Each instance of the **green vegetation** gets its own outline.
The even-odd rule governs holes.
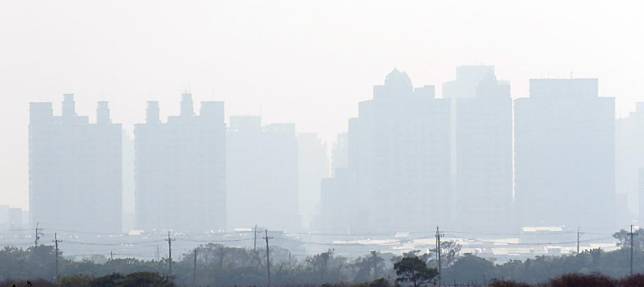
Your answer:
[[[628,277],[630,270],[630,243],[622,231],[615,234],[621,248],[615,251],[607,252],[597,249],[587,250],[577,254],[558,256],[541,256],[523,261],[514,260],[503,264],[497,264],[471,254],[460,254],[460,246],[451,241],[442,243],[442,274],[437,273],[437,259],[433,251],[423,252],[415,251],[399,256],[374,252],[352,260],[337,255],[332,249],[300,260],[294,259],[287,250],[276,247],[270,249],[272,286],[359,286],[363,287],[394,286],[425,286],[435,283],[439,275],[444,285],[497,286],[579,286],[569,282],[590,282],[609,285],[580,285],[585,286],[642,286],[643,276]],[[168,274],[168,262],[164,260],[114,259],[99,263],[92,261],[73,261],[59,256],[59,280],[54,280],[56,274],[54,249],[49,246],[41,246],[24,249],[6,247],[0,251],[0,282],[21,286],[18,280],[36,280],[56,281],[59,286],[175,286],[260,286],[265,286],[267,277],[265,250],[253,250],[228,247],[216,244],[207,244],[197,247],[195,252],[184,254],[179,261],[174,261],[172,274]],[[644,252],[640,247],[644,244],[634,243],[634,273],[644,273]],[[619,280],[613,278],[628,278]]]

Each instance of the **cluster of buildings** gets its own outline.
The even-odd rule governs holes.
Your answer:
[[[373,87],[373,98],[360,103],[358,116],[349,120],[347,132],[340,134],[328,158],[325,144],[314,134],[297,132],[293,124],[265,124],[258,116],[231,116],[226,123],[223,102],[202,102],[197,113],[190,94],[182,95],[180,114],[161,120],[158,102],[148,102],[145,122],[135,125],[133,141],[123,131],[121,125],[112,122],[107,102],[98,102],[95,124],[75,112],[73,95],[65,95],[61,115],[53,115],[51,103],[31,103],[29,134],[30,220],[53,228],[120,233],[123,229],[123,213],[132,215],[134,229],[197,232],[217,231],[258,225],[288,231],[307,230],[340,233],[426,232],[436,227],[480,233],[513,231],[522,226],[553,226],[610,231],[631,223],[634,216],[625,210],[638,210],[639,193],[644,192],[644,104],[626,119],[615,120],[614,98],[599,96],[597,79],[531,79],[529,97],[512,100],[509,82],[497,80],[493,66],[464,66],[457,69],[455,79],[443,84],[439,98],[433,86],[414,87],[407,74],[396,70],[387,75],[384,84]]]
[[[321,140],[313,134],[297,134],[293,124],[263,124],[259,116],[231,116],[229,126],[224,122],[224,104],[220,102],[202,102],[197,114],[190,94],[183,94],[179,115],[161,119],[158,101],[148,102],[145,122],[134,125],[134,141],[123,131],[121,125],[111,122],[107,103],[101,102],[97,106],[96,123],[90,123],[87,117],[76,115],[73,95],[65,95],[61,116],[53,115],[51,103],[31,103],[29,134],[30,222],[53,229],[89,232],[118,233],[130,228],[148,231],[214,232],[234,228],[250,228],[257,225],[283,230],[299,230],[303,227],[302,217],[314,217],[300,208],[300,200],[307,204],[319,197],[320,187],[312,184],[327,176],[326,149]],[[301,151],[306,151],[306,155],[297,155]]]
[[[632,148],[619,150],[628,167],[615,159],[616,125],[613,98],[599,97],[597,79],[531,79],[529,97],[512,100],[509,83],[496,79],[494,66],[464,66],[457,69],[455,79],[442,85],[442,97],[437,97],[433,86],[414,87],[406,74],[396,70],[387,75],[384,85],[374,87],[373,98],[360,103],[358,117],[350,119],[348,133],[338,140],[342,146],[333,154],[342,160],[333,161],[333,177],[323,180],[319,228],[326,231],[359,232],[428,231],[437,226],[480,234],[512,231],[524,226],[555,226],[570,229],[581,228],[606,231],[631,223],[632,216],[618,217],[619,211],[626,210],[627,199],[621,203],[616,199],[638,193],[638,187],[643,187],[644,147],[629,139],[622,140]],[[643,142],[644,126],[634,133],[638,120],[628,120],[630,127],[625,127],[621,137],[636,137]],[[616,193],[615,164],[624,167],[628,186]]]

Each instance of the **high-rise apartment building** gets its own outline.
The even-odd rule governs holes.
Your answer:
[[[196,232],[224,230],[226,221],[226,162],[225,154],[226,146],[223,102],[202,102],[199,114],[195,114],[191,94],[183,94],[181,101],[181,108],[179,116],[169,116],[166,122],[162,122],[159,116],[159,106],[157,102],[148,102],[146,122],[135,126],[135,210],[137,227],[146,230],[170,230]]]
[[[569,229],[583,228],[587,230],[612,230],[615,226],[615,115],[613,98],[598,97],[598,81],[594,79],[532,79],[530,83],[530,97],[515,100],[516,197],[521,216],[521,221],[524,226],[562,226]]]
[[[314,133],[297,133],[297,140],[298,162],[298,196],[299,202],[298,204],[304,227],[309,227],[313,218],[317,215],[320,201],[320,183],[322,179],[329,176],[329,166],[326,147],[318,135]]]
[[[348,134],[348,166],[346,171],[339,172],[334,180],[326,181],[323,187],[323,198],[343,198],[324,193],[343,194],[356,216],[346,219],[361,220],[350,226],[352,232],[369,231],[384,232],[407,231],[426,231],[449,222],[448,201],[450,151],[449,140],[449,106],[446,100],[435,98],[434,86],[413,87],[410,79],[406,73],[395,70],[387,75],[384,85],[375,86],[373,99],[359,103],[359,117],[350,120]],[[327,201],[323,208],[328,212],[339,210],[332,201]],[[348,185],[348,190],[341,191],[336,189]]]
[[[121,125],[112,123],[107,102],[99,102],[96,113],[96,123],[90,123],[87,116],[80,116],[76,113],[73,95],[67,93],[64,97],[61,116],[54,116],[51,103],[31,103],[30,108],[29,139],[29,194],[30,222],[54,230],[58,229],[91,232],[108,232],[117,233],[121,232],[121,195],[122,191],[121,156]]]
[[[443,85],[443,97],[450,101],[451,179],[451,207],[453,225],[462,230],[468,230],[472,232],[488,232],[513,229],[510,215],[513,197],[512,190],[512,103],[509,84],[496,79],[494,66],[463,66],[457,68],[455,80],[447,82]]]
[[[644,168],[644,103],[639,102],[636,107],[636,111],[632,112],[627,117],[616,120],[615,157],[616,163],[615,167],[616,179],[616,191],[618,195],[625,197],[628,203],[629,214],[637,214],[638,208],[637,202],[642,201],[639,198],[639,170]],[[620,221],[623,225],[629,223],[622,218]],[[644,210],[640,210],[640,219],[644,214]]]
[[[227,177],[229,228],[250,228],[256,225],[262,226],[273,230],[281,230],[292,231],[301,229],[301,221],[298,206],[298,150],[294,124],[276,124],[262,125],[261,117],[251,116],[235,116],[230,118],[230,124],[227,134]]]

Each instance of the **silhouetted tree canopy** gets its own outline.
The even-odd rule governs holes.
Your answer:
[[[396,272],[398,282],[409,282],[415,287],[419,286],[423,286],[431,282],[438,274],[437,270],[430,268],[428,268],[425,262],[416,256],[409,256],[403,258],[398,262],[394,264],[394,268]]]

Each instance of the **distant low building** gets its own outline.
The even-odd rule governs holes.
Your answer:
[[[23,229],[28,227],[28,218],[24,216],[26,212],[20,208],[11,207],[6,205],[0,205],[0,230],[8,230]]]

